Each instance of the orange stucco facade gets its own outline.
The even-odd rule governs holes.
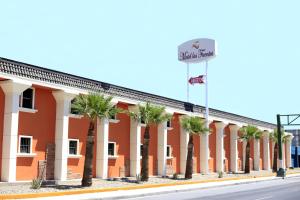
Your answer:
[[[19,112],[19,119],[18,134],[31,136],[33,137],[32,146],[33,152],[37,155],[30,157],[17,157],[17,163],[16,180],[31,180],[38,176],[38,160],[45,160],[47,144],[51,143],[55,144],[55,128],[56,102],[52,94],[52,90],[48,88],[35,86],[35,105],[36,113]],[[116,151],[118,156],[113,158],[109,158],[108,165],[108,177],[112,177],[129,176],[130,154],[130,118],[126,113],[122,113],[117,116],[119,123],[111,123],[109,126],[109,142],[116,142]],[[71,139],[79,139],[79,153],[82,157],[68,158],[68,172],[78,174],[82,177],[85,154],[85,141],[89,123],[88,119],[84,117],[80,118],[75,118],[69,117],[68,137]],[[180,115],[175,113],[171,121],[172,129],[168,130],[168,134],[167,145],[170,145],[172,149],[172,156],[167,159],[167,164],[172,173],[180,173]],[[150,130],[149,169],[150,176],[157,174],[157,126],[151,125]],[[210,159],[209,160],[209,169],[212,173],[216,171],[216,128],[212,122],[210,125],[211,132],[209,138]],[[224,146],[225,154],[224,167],[225,171],[230,171],[230,130],[227,125],[224,130]],[[200,136],[194,136],[194,173],[200,173]],[[0,89],[0,134],[3,134],[3,121],[5,94]],[[242,170],[242,142],[238,142],[238,169]],[[261,139],[260,146],[260,167],[262,170],[263,164],[263,143]],[[251,162],[251,167],[253,170],[253,141],[250,142],[251,148],[250,152]],[[117,106],[125,110],[129,109],[126,103],[118,103]],[[141,143],[143,143],[144,127],[141,128]],[[94,165],[93,174],[96,175],[96,169],[95,171],[96,162],[94,158]],[[96,145],[93,152],[96,156]],[[2,135],[0,135],[0,141],[2,144]],[[3,149],[0,148],[0,155]],[[94,138],[97,139],[97,133]],[[270,151],[272,151],[270,143]]]
[[[65,130],[56,123],[61,119],[57,117],[58,100],[53,94],[53,92],[64,91],[52,82],[50,85],[35,82],[29,86],[34,89],[34,104],[32,109],[22,109],[18,107],[17,136],[17,147],[15,181],[23,181],[35,179],[39,175],[40,165],[41,161],[47,161],[46,164],[53,166],[50,170],[54,171],[54,160],[48,159],[50,149],[48,145],[56,145],[56,138],[60,131]],[[108,124],[108,142],[115,142],[115,156],[108,156],[107,173],[107,177],[117,177],[130,176],[132,160],[131,155],[133,148],[131,138],[131,133],[132,119],[124,112],[116,115],[116,122]],[[67,167],[67,174],[68,178],[78,178],[82,177],[84,165],[86,145],[87,133],[89,125],[89,120],[87,117],[71,115],[66,115],[67,123],[67,139],[73,139],[78,141],[78,155],[70,157],[69,152],[63,152],[64,154],[68,154],[66,163]],[[183,138],[181,133],[180,116],[187,115],[188,111],[174,108],[172,112],[171,127],[167,129],[167,140],[166,144],[171,147],[171,153],[166,159],[166,166],[168,175],[181,172],[182,160],[181,148]],[[154,176],[158,174],[158,142],[159,136],[158,125],[150,125],[150,132],[149,159],[149,175]],[[215,122],[220,122],[219,119],[210,123],[208,168],[209,172],[216,172],[217,152],[216,145],[217,135]],[[231,162],[231,143],[230,136],[231,132],[229,125],[234,123],[227,122],[222,134],[224,135],[224,160],[222,161],[224,165],[224,171],[228,172],[232,169]],[[2,166],[4,132],[5,110],[6,103],[5,100],[6,94],[1,84],[0,87],[0,166]],[[194,173],[200,173],[200,149],[201,139],[199,135],[193,135],[194,142],[193,167]],[[32,138],[31,143],[31,151],[28,155],[20,154],[19,150],[20,142],[19,136],[27,136]],[[243,142],[237,141],[237,164],[238,170],[242,170],[243,156]],[[97,126],[95,126],[95,141],[93,163],[93,176],[96,177],[98,172],[96,157],[97,151],[97,141],[98,133]],[[125,99],[116,101],[116,106],[126,111],[132,106],[138,104]],[[260,170],[264,165],[264,152],[263,139],[260,142]],[[250,147],[251,168],[253,171],[253,161],[254,157],[253,146],[253,141],[250,141]],[[143,139],[145,127],[142,126],[140,130],[141,136],[140,143],[143,144]],[[6,81],[11,79],[0,77],[0,84]],[[272,163],[272,146],[270,141],[270,158]],[[0,167],[0,175],[3,173],[3,167]],[[69,149],[64,150],[69,151]]]

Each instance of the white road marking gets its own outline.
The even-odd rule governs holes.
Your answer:
[[[269,199],[273,197],[274,196],[268,196],[264,197],[255,199],[256,200],[260,200]]]

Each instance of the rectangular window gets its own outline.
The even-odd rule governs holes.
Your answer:
[[[171,128],[171,120],[168,120],[167,123],[167,128]]]
[[[32,136],[26,136],[23,135],[19,136],[19,153],[26,154],[31,154],[32,152]]]
[[[170,145],[167,145],[167,158],[173,157],[172,156],[172,149]]]
[[[30,88],[26,90],[20,95],[20,101],[19,106],[24,108],[33,109],[34,107],[34,93],[35,93],[33,88]]]
[[[79,114],[78,111],[77,111],[73,108],[72,107],[73,103],[74,105],[75,99],[75,98],[71,100],[71,106],[70,110],[71,108],[70,112],[71,114],[78,115]]]
[[[79,145],[79,140],[77,139],[69,139],[69,155],[76,155],[80,154],[78,153]]]
[[[116,156],[116,143],[114,142],[109,142],[108,145],[108,155],[111,156]]]

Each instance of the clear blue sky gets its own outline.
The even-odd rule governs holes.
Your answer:
[[[209,103],[210,107],[270,122],[275,122],[275,114],[280,113],[300,113],[299,69],[300,47],[300,1],[242,0],[211,1],[206,0],[182,1],[171,0],[102,1],[51,1],[46,2],[29,0],[25,1],[0,0],[0,56],[46,67],[135,89],[181,100],[186,100],[186,65],[177,61],[177,46],[187,40],[204,37],[212,38],[218,41],[219,55],[209,63]],[[204,86],[191,86],[191,99],[193,103],[204,105]],[[195,76],[204,73],[204,64],[193,64],[191,68],[191,75]]]

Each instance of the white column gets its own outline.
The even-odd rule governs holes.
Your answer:
[[[102,118],[104,119],[97,119],[97,139],[96,158],[96,177],[99,178],[105,179],[107,178],[108,170],[108,144],[109,124],[109,120],[106,118]]]
[[[285,167],[290,168],[292,166],[291,163],[291,140],[288,139],[286,142],[286,146],[285,144],[286,148],[286,162],[287,166]]]
[[[229,125],[230,133],[230,171],[234,173],[236,173],[238,170],[238,131],[240,127],[236,125]]]
[[[282,160],[283,166],[282,166],[284,170],[286,168],[286,164],[285,159],[286,156],[285,151],[286,147],[285,149],[285,143],[282,143]]]
[[[254,139],[254,169],[255,171],[259,171],[260,169],[260,139]]]
[[[272,151],[271,156],[272,160],[271,167],[273,170],[274,157],[275,143],[276,142],[272,141],[271,146]]]
[[[208,164],[209,158],[209,133],[205,134],[201,134],[200,137],[200,172],[203,174],[207,174],[209,171],[209,162]]]
[[[55,136],[55,163],[54,176],[55,180],[58,180],[63,181],[67,179],[67,163],[69,148],[68,135],[69,121],[69,117],[71,101],[76,95],[76,94],[71,93],[63,91],[54,91],[52,93],[56,101],[56,113]]]
[[[225,123],[221,122],[216,122],[214,124],[216,128],[216,171],[219,172],[223,172],[224,170],[224,129],[226,125]]]
[[[2,168],[1,181],[10,182],[16,181],[16,158],[17,152],[18,134],[19,112],[19,97],[22,92],[31,86],[31,84],[23,81],[17,81],[9,80],[7,81],[1,81],[1,87],[5,95],[4,115],[3,128],[2,154]]]
[[[271,170],[270,159],[270,155],[269,138],[269,133],[268,131],[264,131],[263,134],[263,162],[264,164],[263,169],[266,170]]]
[[[182,125],[180,128],[180,172],[181,174],[185,174],[186,167],[187,155],[188,147],[189,137],[189,133],[183,129]]]
[[[165,176],[166,176],[166,169],[167,145],[167,131],[168,133],[167,126],[167,122],[163,122],[165,123],[160,123],[158,126],[158,139],[157,150],[158,168],[158,175]]]
[[[130,176],[135,176],[140,174],[140,163],[141,157],[140,153],[141,139],[141,125],[137,120],[131,119],[130,120]]]
[[[246,156],[246,151],[247,141],[243,140],[243,170],[245,170],[245,166]]]

